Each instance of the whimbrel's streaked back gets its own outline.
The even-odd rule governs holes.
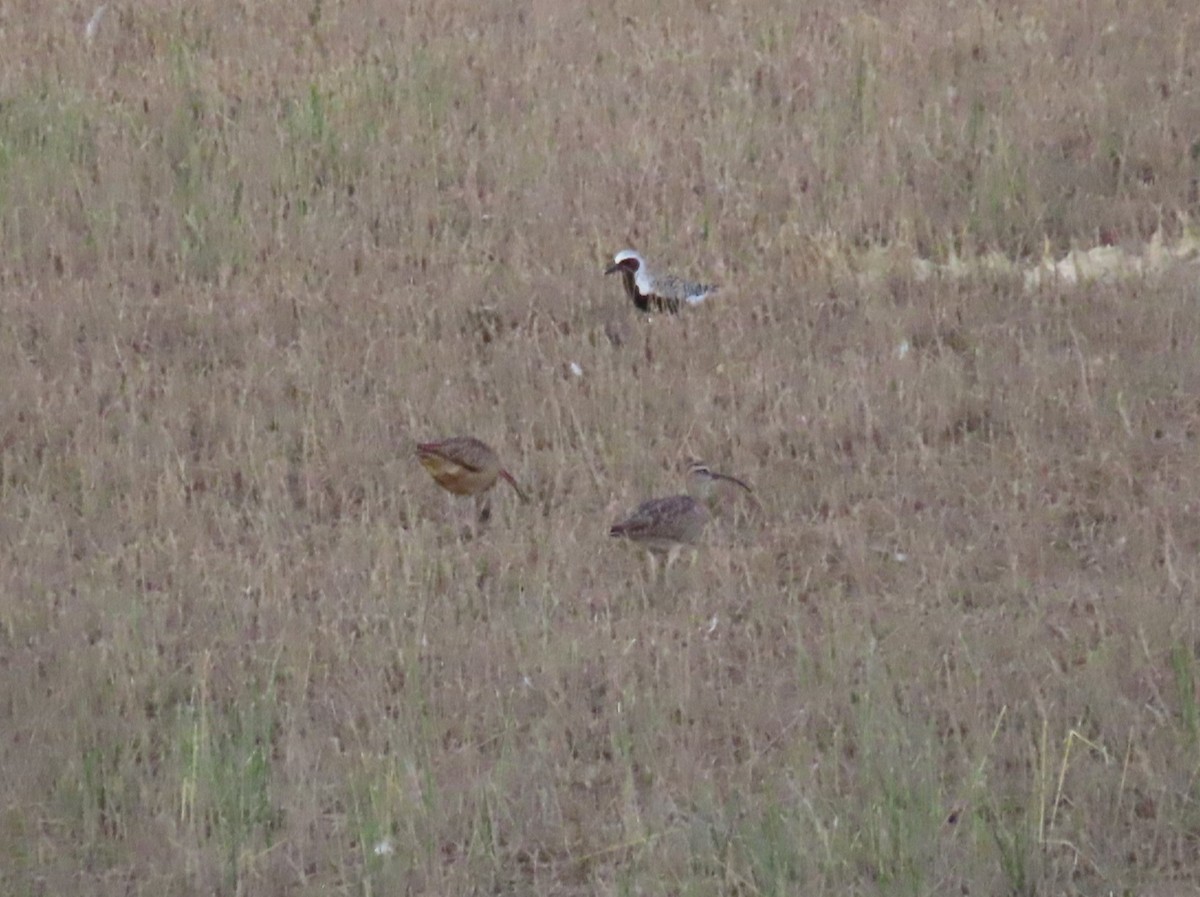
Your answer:
[[[652,552],[667,553],[682,546],[697,545],[709,519],[709,513],[703,504],[689,495],[676,495],[663,498],[652,499],[642,503],[626,518],[612,525],[609,536],[628,539]]]

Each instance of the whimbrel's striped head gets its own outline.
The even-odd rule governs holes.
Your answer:
[[[686,474],[689,494],[700,500],[707,502],[713,499],[716,491],[723,482],[736,487],[746,494],[752,494],[753,490],[748,484],[734,476],[723,474],[715,471],[705,462],[694,458],[689,464]]]

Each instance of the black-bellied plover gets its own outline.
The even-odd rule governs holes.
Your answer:
[[[639,310],[675,313],[679,311],[681,304],[698,305],[717,290],[716,286],[688,281],[669,274],[655,274],[648,268],[644,258],[635,250],[627,249],[617,253],[611,266],[605,270],[605,274],[620,273],[626,292]]]

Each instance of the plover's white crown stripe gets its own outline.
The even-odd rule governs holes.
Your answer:
[[[634,280],[639,292],[646,296],[655,293],[654,284],[654,279],[650,272],[645,260],[639,253],[633,250],[627,249],[619,252],[614,256],[614,264],[610,271],[622,266],[626,261],[636,261],[636,266],[634,276]]]

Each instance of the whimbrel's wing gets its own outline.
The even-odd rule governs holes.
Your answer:
[[[703,505],[688,495],[677,495],[647,501],[637,507],[629,517],[613,525],[610,530],[610,536],[626,538],[653,547],[666,547],[672,544],[693,544],[698,541],[709,516]]]

